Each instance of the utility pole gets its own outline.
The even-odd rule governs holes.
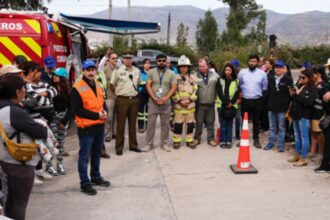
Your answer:
[[[113,19],[112,18],[112,0],[109,0],[109,20]],[[113,35],[111,34],[109,34],[109,44],[112,48],[113,46]]]
[[[128,0],[128,20],[131,20],[131,0]],[[132,46],[132,35],[129,34],[128,37],[128,47],[131,48]]]
[[[171,19],[171,15],[170,11],[168,15],[168,19],[167,34],[167,45],[171,44],[170,43],[170,33]]]

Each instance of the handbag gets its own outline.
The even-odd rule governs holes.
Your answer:
[[[319,127],[323,130],[327,129],[329,127],[330,123],[330,115],[327,115],[327,116],[320,120],[319,125]]]
[[[6,146],[9,154],[16,160],[23,163],[27,162],[33,159],[33,158],[36,154],[38,145],[33,141],[32,143],[18,143],[13,141],[14,136],[19,135],[17,131],[15,131],[14,135],[10,138],[9,139],[7,135],[1,122],[0,125],[0,134],[3,140],[4,145]]]

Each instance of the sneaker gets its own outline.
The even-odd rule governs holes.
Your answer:
[[[173,145],[174,150],[175,149],[179,149],[181,145],[181,143],[179,142],[174,142]]]
[[[51,167],[48,167],[46,171],[51,175],[54,176],[58,176],[59,175],[56,170],[55,170],[53,166],[49,166]]]
[[[97,191],[93,188],[91,184],[87,184],[86,186],[81,186],[81,192],[82,192],[88,195],[96,195],[97,193]]]
[[[269,143],[262,149],[266,150],[270,150],[276,145]]]
[[[167,145],[165,144],[161,146],[162,147],[160,148],[166,152],[170,152],[171,150],[171,148]]]
[[[42,181],[36,176],[34,177],[34,181],[33,185],[36,186],[42,186],[43,185],[43,181]]]
[[[111,142],[112,138],[111,139],[111,135],[106,135],[105,138],[105,142]]]
[[[35,175],[42,180],[52,180],[53,178],[52,176],[47,173],[43,172],[42,168],[41,170],[35,170]]]
[[[314,169],[314,172],[317,173],[329,173],[330,171],[330,170],[324,169],[321,167]]]
[[[64,170],[63,164],[58,164],[57,167],[57,172],[61,175],[65,175],[66,173],[65,168]]]
[[[284,147],[278,147],[278,152],[282,153],[283,151],[284,153]]]
[[[288,160],[288,162],[293,163],[298,162],[300,160],[301,156],[302,155],[296,154],[292,157],[292,158]]]
[[[298,167],[307,166],[308,164],[306,160],[307,159],[305,159],[301,157],[299,161],[293,164],[293,166]]]
[[[232,143],[230,142],[226,142],[226,146],[224,146],[228,149],[231,149],[232,147]]]
[[[225,148],[226,143],[224,142],[220,142],[219,146],[222,148]]]
[[[154,149],[153,145],[146,145],[143,149],[144,152],[148,152],[153,150]]]
[[[91,183],[93,185],[104,187],[108,187],[112,184],[110,182],[105,180],[101,177],[100,178],[96,180],[92,180]]]

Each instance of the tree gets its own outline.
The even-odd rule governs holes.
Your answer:
[[[185,27],[183,23],[180,23],[177,28],[177,36],[176,40],[177,44],[177,47],[182,47],[180,48],[187,46],[187,39],[189,30],[189,26]]]
[[[226,4],[228,4],[230,8],[229,10],[229,14],[227,17],[227,24],[226,22],[227,30],[222,34],[221,38],[225,43],[229,43],[234,45],[241,44],[245,41],[250,41],[251,38],[258,41],[263,40],[263,41],[267,39],[265,32],[266,26],[266,12],[261,8],[263,7],[259,5],[253,0],[219,0]],[[247,29],[247,28],[252,22],[256,21],[256,28],[252,26],[250,34],[247,35],[247,39],[242,36],[242,32]]]
[[[43,9],[43,1],[41,0],[2,0],[1,2],[0,0],[1,5],[2,5],[7,8],[9,8],[15,10],[39,10]]]
[[[203,19],[200,19],[197,25],[196,38],[196,43],[199,50],[201,52],[206,55],[209,55],[211,51],[212,51],[216,48],[218,36],[218,26],[216,20],[213,16],[211,11],[209,10],[207,11],[206,11]]]

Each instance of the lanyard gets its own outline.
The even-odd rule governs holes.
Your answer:
[[[164,76],[166,72],[166,68],[165,71],[162,75],[161,77],[161,75],[158,68],[157,69],[158,75],[159,77],[160,87],[162,87],[162,81]]]

